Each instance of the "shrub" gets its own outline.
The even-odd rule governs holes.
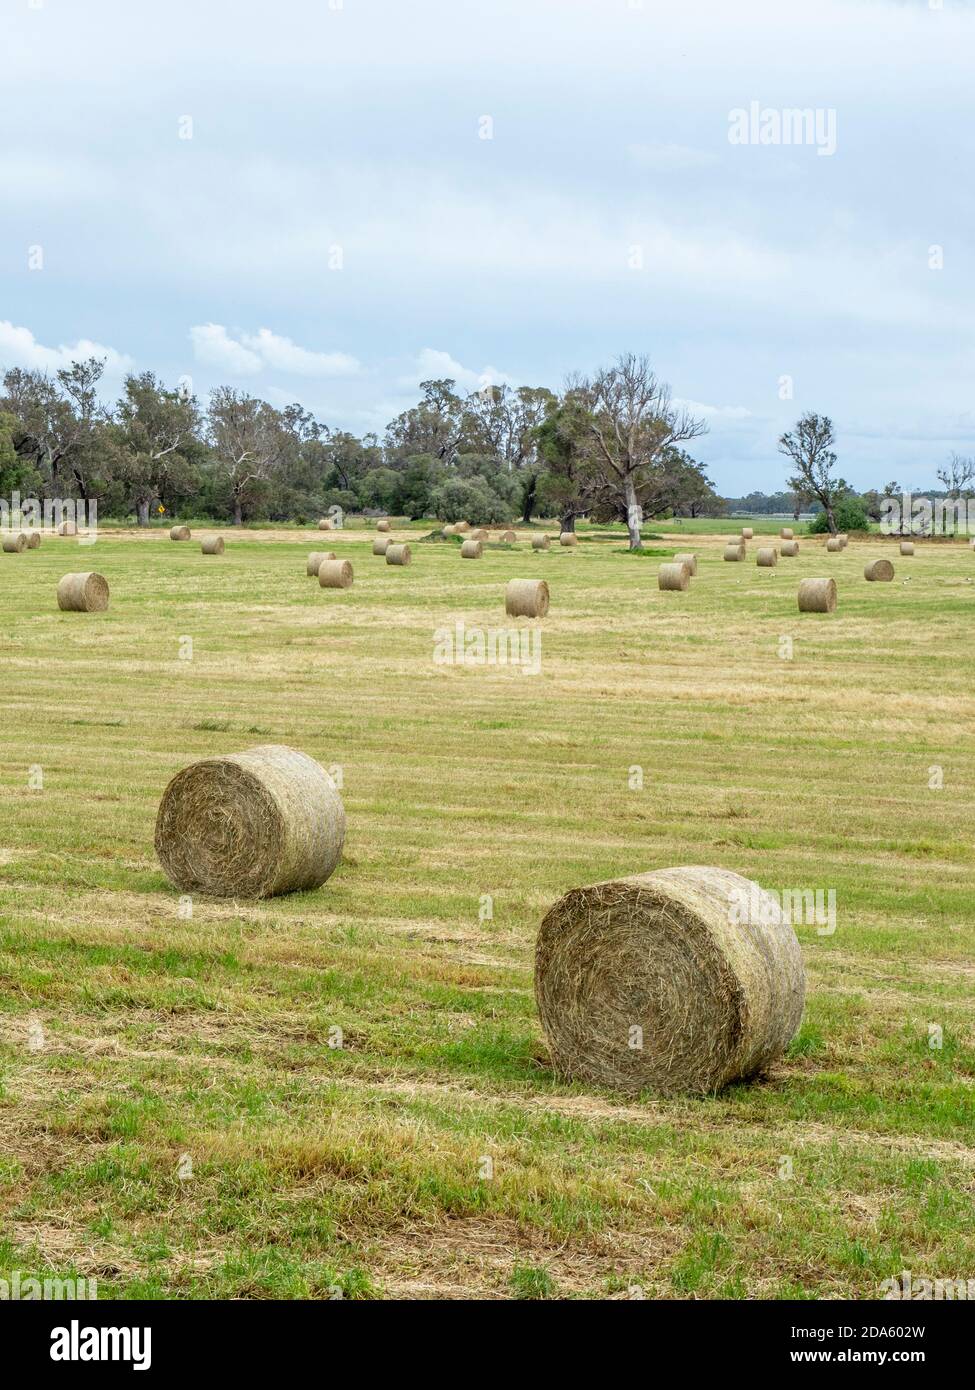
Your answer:
[[[868,519],[862,503],[858,497],[848,497],[842,499],[833,510],[838,530],[842,532],[852,532],[868,530]],[[825,511],[820,511],[808,525],[808,534],[820,534],[829,531],[827,515]]]

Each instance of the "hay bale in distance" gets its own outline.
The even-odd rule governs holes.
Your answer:
[[[380,532],[389,532],[391,529],[391,522],[387,519],[383,519],[379,521],[378,520],[376,529]]]
[[[385,535],[376,537],[372,545],[372,554],[378,556],[385,555],[390,545],[394,543],[391,536]]]
[[[890,582],[894,577],[894,568],[891,562],[885,559],[878,559],[866,564],[864,571],[864,578],[869,581]]]
[[[331,552],[310,552],[308,555],[306,569],[306,575],[310,577],[318,577],[320,567],[323,562],[327,560],[333,560],[336,558],[335,553]]]
[[[749,527],[743,527],[740,532],[742,539],[749,540],[753,539],[754,533],[753,528]]]
[[[408,544],[392,543],[387,548],[385,554],[386,563],[390,565],[405,566],[411,564],[411,552]]]
[[[532,537],[532,549],[537,551],[548,550],[550,547],[550,537],[546,535]]]
[[[798,606],[800,612],[833,613],[837,608],[837,590],[835,581],[831,578],[808,578],[801,580],[798,591]]]
[[[688,568],[689,572],[692,577],[697,574],[697,557],[695,553],[685,552],[680,553],[676,553],[673,558],[673,563],[678,564],[685,564]]]
[[[65,520],[60,523],[57,529],[58,536],[65,537],[73,537],[77,535],[78,529],[75,521]]]
[[[548,911],[539,929],[535,960],[535,996],[555,1071],[560,1077],[608,1087],[631,1096],[647,1088],[662,1094],[711,1092],[761,1072],[780,1057],[798,1029],[804,1006],[805,979],[800,946],[776,899],[748,880],[726,869],[693,866],[646,873],[571,890]]]
[[[466,521],[461,521],[454,524],[454,533],[463,535],[470,531],[470,524]]]
[[[778,553],[776,547],[760,547],[756,553],[756,563],[758,567],[776,567],[778,559]]]
[[[795,557],[799,552],[799,543],[795,539],[783,541],[780,547],[780,555],[788,557]]]
[[[201,552],[205,555],[223,555],[225,550],[225,543],[223,537],[219,536],[207,537],[201,542]]]
[[[27,532],[27,549],[36,549],[40,547],[42,538],[39,530],[32,529]]]
[[[447,537],[452,536],[456,533],[456,529],[454,525],[447,525],[442,528],[441,533],[443,537]]]
[[[548,584],[545,580],[525,579],[513,579],[508,581],[505,592],[505,609],[509,616],[523,616],[533,618],[545,617],[549,609],[550,597]]]
[[[843,548],[842,543],[838,536],[836,537],[831,537],[827,540],[825,549],[829,552],[834,553],[842,551]]]
[[[914,543],[909,541],[901,541],[899,548],[900,554],[904,556],[910,556],[914,555],[915,551]]]
[[[485,543],[489,540],[489,534],[487,530],[483,528],[478,528],[469,532],[469,538],[475,540]]]
[[[322,562],[318,571],[319,585],[324,588],[333,588],[346,589],[352,586],[354,578],[352,563],[347,560],[327,559]]]
[[[180,891],[226,897],[257,898],[317,888],[331,875],[341,857],[346,825],[344,807],[330,777],[316,761],[301,752],[279,745],[263,745],[235,754],[197,761],[180,771],[167,785],[158,808],[155,829],[155,849],[163,870]]]
[[[578,538],[574,532],[561,532],[559,538],[559,542],[562,547],[574,547],[578,545]]]
[[[849,543],[849,536],[845,533],[839,533],[837,538],[840,540],[841,548],[845,549]]]
[[[317,523],[317,528],[321,531],[329,531],[333,529],[333,522],[328,518],[320,518]]]
[[[175,525],[170,530],[170,539],[173,541],[187,541],[191,539],[191,531],[189,527],[185,525]]]
[[[482,557],[482,542],[466,538],[462,544],[460,553],[462,558],[473,559]]]
[[[508,529],[501,532],[498,538],[498,543],[506,545],[510,545],[515,543],[517,538],[516,533],[512,530]]]
[[[25,533],[21,532],[4,534],[0,540],[3,552],[8,553],[21,553],[28,548],[28,539]]]
[[[58,608],[64,611],[70,611],[91,613],[105,611],[108,606],[110,593],[108,584],[104,577],[94,572],[68,573],[58,582],[57,593]]]
[[[745,547],[741,545],[726,544],[722,558],[726,561],[742,561],[745,557]]]
[[[689,567],[683,563],[668,562],[660,565],[658,571],[658,586],[659,590],[676,591],[687,591],[691,577]]]
[[[780,529],[780,539],[786,540],[790,540],[794,539],[794,528],[784,527]]]

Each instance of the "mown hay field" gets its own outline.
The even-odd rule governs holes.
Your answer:
[[[582,532],[580,546],[532,552],[527,531],[473,563],[414,528],[409,568],[370,554],[374,530],[336,532],[327,546],[356,567],[351,590],[325,590],[304,573],[316,530],[230,533],[224,557],[201,556],[198,542],[105,531],[92,549],[49,537],[37,552],[1,556],[3,737],[0,780],[0,1268],[96,1278],[104,1297],[875,1297],[887,1276],[966,1277],[975,1272],[975,949],[972,803],[975,784],[975,556],[961,545],[922,545],[906,560],[878,537],[829,556],[811,540],[772,570],[720,559],[732,528],[649,543],[654,554],[628,556],[621,531]],[[684,863],[729,867],[771,888],[835,890],[836,932],[798,925],[809,985],[805,1020],[786,1057],[767,1078],[704,1098],[630,1099],[553,1080],[531,990],[534,936],[545,910],[571,886]],[[193,759],[268,743],[293,745],[341,776],[348,826],[343,863],[319,891],[257,902],[193,899],[191,918],[153,856],[154,814],[169,777]],[[461,622],[470,628],[542,627],[541,670],[437,663],[434,632]],[[59,613],[54,593],[62,573],[96,568],[111,584],[111,608],[102,614]],[[546,578],[552,607],[542,623],[504,617],[508,578]],[[798,613],[799,578],[834,575],[840,603],[834,615]],[[657,564],[692,547],[700,563],[687,593],[659,591]],[[893,557],[894,583],[865,583],[866,560]]]

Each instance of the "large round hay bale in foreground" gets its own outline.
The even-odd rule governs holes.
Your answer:
[[[831,578],[809,578],[801,580],[798,591],[798,606],[800,612],[816,612],[831,613],[836,610],[837,600],[837,590],[835,580]]]
[[[63,537],[73,537],[77,535],[78,528],[74,521],[64,520],[57,526],[57,535]]]
[[[866,564],[864,571],[864,578],[869,581],[875,581],[888,582],[894,579],[894,568],[891,562],[885,559],[878,559]]]
[[[155,849],[164,871],[180,891],[226,897],[257,898],[317,888],[330,876],[341,858],[346,822],[342,801],[325,770],[309,756],[285,746],[263,745],[235,754],[198,761],[180,771],[167,785],[158,810],[155,829]]]
[[[321,531],[329,531],[333,529],[333,524],[330,518],[320,518],[317,523],[317,528]]]
[[[559,538],[559,542],[561,546],[568,547],[574,547],[578,545],[578,538],[574,532],[561,532]]]
[[[185,525],[175,525],[170,530],[170,539],[173,541],[187,541],[191,539],[191,531],[189,527]]]
[[[756,564],[760,567],[773,567],[777,566],[778,554],[776,547],[760,547],[756,553]]]
[[[688,566],[683,563],[669,562],[660,565],[658,571],[658,586],[659,590],[676,591],[685,591],[689,588],[690,572]]]
[[[673,563],[686,565],[692,578],[697,574],[697,557],[695,553],[685,552],[680,553],[676,553],[673,558]]]
[[[786,540],[792,540],[794,537],[794,528],[784,527],[780,529],[780,538]]]
[[[384,519],[377,522],[377,530],[381,532],[389,532],[391,528],[391,524],[388,519]]]
[[[0,540],[0,544],[4,553],[21,553],[28,548],[28,539],[25,533],[20,532],[4,534]]]
[[[411,551],[408,544],[394,543],[388,546],[385,553],[386,563],[391,565],[404,566],[411,564]]]
[[[550,537],[546,535],[532,537],[532,549],[538,551],[550,549]]]
[[[393,541],[391,536],[384,535],[375,537],[372,547],[372,555],[384,556]]]
[[[742,545],[737,545],[727,544],[724,549],[723,558],[726,561],[742,561],[745,557],[745,547]]]
[[[482,558],[482,542],[466,538],[462,544],[460,553],[462,558]]]
[[[910,556],[914,555],[915,551],[914,543],[909,541],[901,541],[899,548],[900,554],[904,556]]]
[[[27,532],[27,549],[36,549],[40,547],[42,538],[39,530],[32,529]]]
[[[740,533],[742,538],[746,540],[750,540],[753,538],[754,534],[753,528],[749,527],[742,527]]]
[[[507,582],[505,593],[505,603],[506,613],[511,616],[544,617],[549,610],[550,596],[548,584],[545,580],[523,579],[513,579]]]
[[[501,532],[498,537],[498,543],[506,545],[510,545],[516,543],[516,533],[509,529]]]
[[[788,557],[795,557],[799,552],[799,545],[797,540],[785,540],[780,547],[780,555]]]
[[[571,890],[550,909],[541,925],[536,945],[535,995],[554,1070],[561,1078],[605,1086],[633,1096],[646,1088],[664,1094],[710,1092],[761,1072],[780,1057],[800,1026],[806,983],[799,943],[777,900],[752,882],[724,868],[684,867],[651,872]]]
[[[306,569],[306,575],[317,577],[322,563],[326,560],[334,560],[336,557],[334,552],[310,552],[308,555]]]
[[[826,551],[833,553],[840,552],[843,548],[840,538],[838,537],[830,537],[826,543]]]
[[[319,585],[324,588],[333,588],[346,589],[352,586],[354,578],[353,568],[351,562],[347,560],[327,559],[322,562],[318,571]]]
[[[91,613],[105,611],[109,602],[109,585],[102,575],[92,572],[66,574],[59,582],[57,589],[57,601],[60,610]]]
[[[223,538],[219,536],[207,537],[201,542],[201,552],[205,555],[220,555],[224,554],[225,548],[225,543]]]

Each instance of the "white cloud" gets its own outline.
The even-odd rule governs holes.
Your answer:
[[[511,384],[511,378],[493,366],[486,366],[479,371],[466,367],[451,356],[447,351],[424,347],[416,357],[414,369],[399,382],[404,386],[415,385],[424,380],[450,378],[460,387],[473,392],[487,385]]]
[[[251,375],[266,369],[309,377],[347,376],[360,370],[359,360],[347,354],[315,352],[298,346],[289,338],[275,334],[269,328],[262,328],[255,334],[241,333],[238,338],[231,337],[224,325],[211,323],[192,327],[190,333],[196,360],[202,364],[233,375]]]
[[[245,375],[259,372],[262,366],[261,357],[230,337],[223,325],[210,323],[191,327],[190,334],[196,361],[203,365],[235,375]]]
[[[688,169],[697,169],[716,162],[716,156],[711,152],[677,144],[656,144],[634,143],[628,146],[628,153],[634,164],[641,168],[659,172],[669,172]]]
[[[339,352],[327,353],[308,350],[297,345],[289,338],[275,334],[269,328],[261,328],[256,335],[241,334],[241,342],[260,357],[266,366],[277,370],[310,377],[347,375],[357,372],[361,365],[355,357]]]
[[[105,359],[105,374],[110,377],[120,376],[134,369],[133,359],[111,347],[86,339],[80,339],[72,345],[61,345],[57,347],[47,347],[38,342],[31,331],[25,327],[19,327],[8,321],[0,321],[0,366],[9,367],[16,366],[50,372],[68,367],[72,361],[95,357]]]

